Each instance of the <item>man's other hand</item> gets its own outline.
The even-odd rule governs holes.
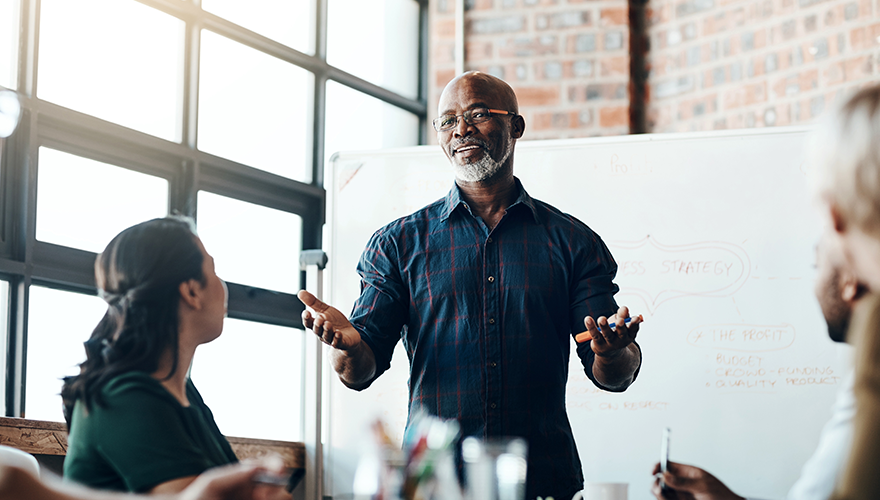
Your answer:
[[[625,319],[629,318],[628,307],[622,306],[615,315],[610,318],[601,316],[596,320],[589,316],[584,319],[584,323],[591,338],[591,348],[597,355],[606,357],[615,356],[623,349],[633,343],[639,330],[639,325],[643,320],[641,315],[632,318],[628,324]],[[611,328],[609,323],[615,323],[615,328]]]
[[[716,477],[702,469],[697,467],[673,462],[668,462],[667,472],[662,474],[662,478],[666,485],[665,491],[661,491],[660,480],[661,475],[659,462],[655,466],[653,472],[655,479],[652,492],[658,500],[745,500],[734,493]]]
[[[360,344],[361,340],[360,334],[351,324],[346,316],[337,309],[323,302],[306,290],[300,290],[297,295],[306,307],[302,314],[302,321],[305,328],[310,329],[325,343],[337,349],[344,350],[349,350]]]

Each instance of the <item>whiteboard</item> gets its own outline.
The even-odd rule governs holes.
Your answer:
[[[808,190],[803,152],[806,129],[780,128],[771,130],[635,136],[549,141],[518,141],[513,169],[530,195],[577,217],[601,236],[619,264],[617,302],[646,317],[638,338],[644,355],[639,379],[625,393],[613,394],[599,390],[587,379],[573,348],[566,402],[587,481],[628,482],[631,500],[649,500],[652,465],[658,461],[662,428],[671,427],[671,460],[699,465],[718,476],[739,495],[781,499],[814,449],[843,375],[850,367],[848,347],[831,342],[813,293],[814,249],[820,229]],[[342,153],[333,156],[329,201],[330,302],[347,313],[359,293],[358,256],[375,230],[444,196],[455,182],[451,167],[437,145],[379,151]],[[350,498],[352,476],[370,420],[381,417],[398,438],[406,419],[408,360],[399,345],[389,371],[361,394],[347,389],[329,374],[328,470],[334,497]]]

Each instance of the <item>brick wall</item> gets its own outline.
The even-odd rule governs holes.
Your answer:
[[[465,16],[465,69],[483,71],[502,78],[515,89],[526,124],[525,140],[627,134],[629,129],[629,103],[627,87],[629,79],[629,56],[626,0],[467,0]],[[454,75],[455,0],[430,0],[429,114],[434,115],[442,88]]]
[[[880,0],[648,0],[649,70],[647,112],[649,133],[805,124],[854,88],[880,80]],[[560,138],[629,133],[629,41],[627,2],[623,0],[466,0],[466,69],[480,69],[505,79],[516,89],[527,124],[526,139]],[[454,0],[430,0],[431,55],[429,108],[433,113],[442,87],[454,76]]]
[[[869,0],[651,0],[649,22],[650,49],[648,56],[650,71],[649,130],[663,132],[790,125],[808,123],[835,101],[856,87],[878,80],[880,56],[880,22],[877,2]]]

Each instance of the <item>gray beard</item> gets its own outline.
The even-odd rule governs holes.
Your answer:
[[[513,141],[510,141],[506,150],[499,162],[492,159],[487,149],[483,157],[478,161],[473,163],[460,164],[454,161],[452,162],[454,166],[456,178],[465,182],[478,182],[486,180],[490,178],[496,174],[511,155],[513,148]]]

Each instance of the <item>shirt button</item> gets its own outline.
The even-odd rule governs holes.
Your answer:
[[[495,362],[491,362],[490,361],[489,366],[493,368],[497,366],[497,363]]]
[[[487,240],[488,243],[492,243],[493,241],[493,240],[490,236]]]
[[[490,318],[489,321],[490,324],[494,324],[495,323],[495,319],[494,318]]]
[[[493,276],[489,276],[488,279],[489,282],[492,283],[496,280],[495,279]]]
[[[491,403],[490,406],[490,408],[494,409],[496,408],[496,404],[495,403]]]

